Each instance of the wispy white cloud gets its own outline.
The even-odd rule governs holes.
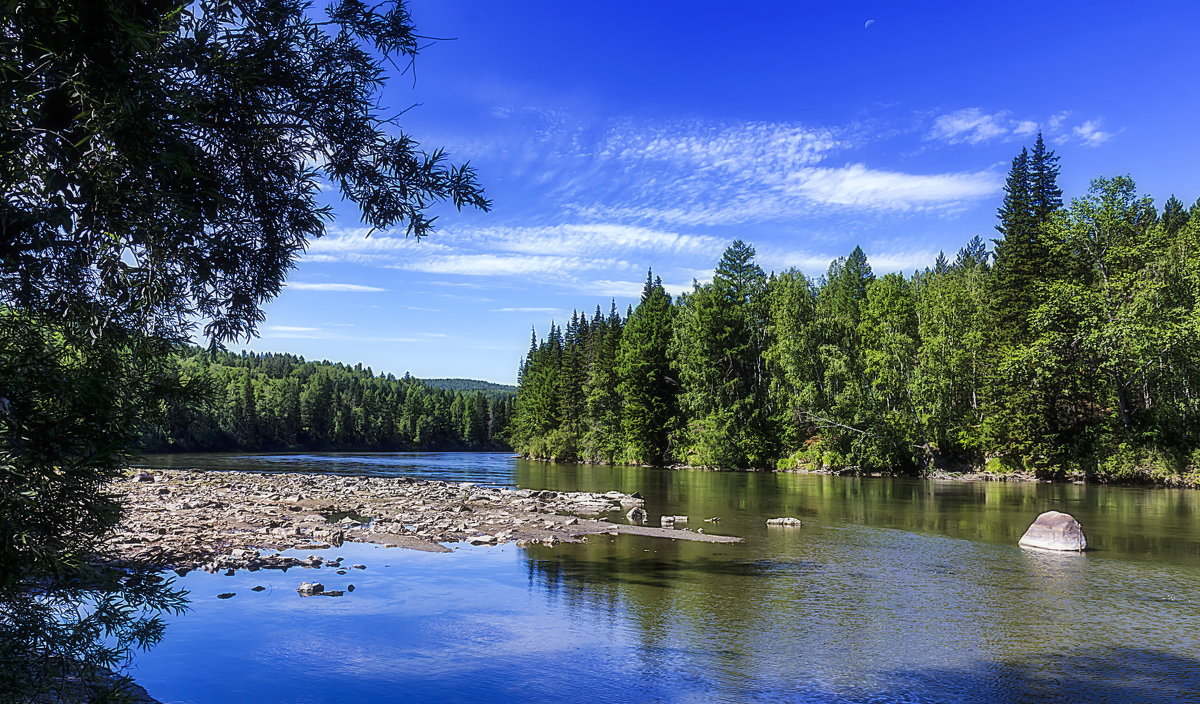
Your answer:
[[[822,168],[810,169],[790,175],[787,190],[799,193],[810,199],[826,203],[893,210],[923,209],[931,207],[940,207],[994,194],[1002,185],[1001,177],[993,172],[920,175],[871,169],[862,164],[854,164],[839,168]]]
[[[740,123],[716,126],[699,123],[682,123],[653,128],[628,124],[614,129],[600,144],[593,160],[607,164],[609,174],[616,170],[616,185],[599,182],[577,192],[564,208],[575,216],[597,220],[648,223],[658,226],[685,227],[749,224],[796,219],[830,210],[875,212],[957,208],[966,200],[992,195],[999,190],[1000,179],[976,172],[921,174],[877,170],[861,163],[838,167],[827,165],[835,153],[859,148],[869,138],[864,131],[848,128],[815,128],[795,123]],[[981,134],[998,128],[979,123],[974,129]]]
[[[692,122],[669,124],[655,129],[630,123],[613,128],[601,144],[598,156],[626,161],[645,159],[672,162],[689,167],[742,174],[748,166],[761,169],[790,168],[820,163],[828,152],[844,144],[834,129],[812,128],[796,123],[745,122],[721,125]]]
[[[430,285],[468,288],[479,289],[486,288],[483,284],[472,282],[458,282],[436,281],[431,281]]]
[[[320,283],[290,282],[287,287],[297,290],[337,292],[383,292],[388,289],[378,287],[345,283]]]
[[[623,261],[575,257],[501,254],[497,253],[479,254],[442,254],[415,258],[386,265],[390,268],[438,274],[453,274],[467,276],[554,276],[559,273],[616,268],[629,268],[631,264]]]
[[[942,140],[952,144],[964,143],[977,144],[1013,134],[1018,127],[1025,130],[1031,123],[1036,131],[1036,123],[1022,122],[1014,125],[1010,120],[1007,112],[989,114],[984,112],[979,108],[967,108],[938,116],[928,138]]]
[[[1060,143],[1076,140],[1085,146],[1096,146],[1110,139],[1116,133],[1100,130],[1100,119],[1087,120],[1073,127],[1069,124],[1072,113],[1068,111],[1061,111],[1041,120],[1013,118],[1008,110],[989,113],[977,107],[970,107],[936,116],[925,139],[953,144],[978,144],[998,140],[1026,139],[1041,131],[1050,139]]]
[[[266,330],[277,332],[316,332],[320,330],[320,328],[312,327],[288,326],[276,325],[267,326]]]
[[[1094,147],[1106,142],[1114,136],[1114,132],[1107,132],[1100,129],[1100,120],[1089,120],[1072,129],[1073,134],[1080,139],[1081,143],[1085,146]]]

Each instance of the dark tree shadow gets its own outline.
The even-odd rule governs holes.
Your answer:
[[[86,568],[49,580],[23,584],[0,591],[0,703],[31,702],[152,702],[143,690],[118,672],[129,664],[135,651],[149,649],[161,640],[165,627],[162,615],[183,613],[187,608],[186,593],[149,569],[121,570],[110,568]]]
[[[1105,647],[1035,654],[1017,661],[983,662],[966,669],[925,669],[895,672],[890,675],[891,687],[846,702],[947,702],[985,702],[997,704],[1058,703],[1116,703],[1200,702],[1200,661],[1194,657],[1153,649],[1129,647]]]

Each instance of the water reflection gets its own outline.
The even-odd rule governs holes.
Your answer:
[[[1035,484],[989,484],[595,467],[518,462],[505,455],[356,458],[355,470],[435,478],[460,458],[481,481],[540,489],[642,492],[651,515],[688,515],[690,528],[742,536],[747,542],[731,545],[599,535],[577,545],[471,548],[435,555],[348,544],[333,553],[369,565],[362,573],[218,576],[194,572],[182,581],[199,596],[195,613],[174,623],[171,637],[143,660],[138,676],[157,695],[184,702],[379,701],[834,702],[1072,702],[1187,701],[1200,691],[1200,531],[1194,523],[1200,492]],[[1021,550],[1015,543],[1034,516],[1051,507],[1079,517],[1095,551],[1067,555]],[[318,576],[339,590],[351,577],[359,589],[338,600],[299,599],[295,584]],[[766,517],[800,516],[802,529],[767,528]],[[287,464],[311,471],[329,461],[292,459]],[[203,653],[205,669],[192,667],[195,654]],[[215,596],[228,590],[239,594],[228,602]]]
[[[186,593],[147,569],[128,571],[96,568],[85,569],[34,585],[25,585],[0,592],[0,702],[101,702],[140,701],[140,688],[116,673],[129,664],[135,651],[150,649],[162,639],[165,626],[164,615],[178,615],[187,609]]]

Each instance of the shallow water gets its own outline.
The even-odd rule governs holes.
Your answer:
[[[198,455],[148,458],[150,466],[403,475],[540,489],[641,491],[654,525],[659,514],[689,515],[689,527],[747,538],[744,544],[725,545],[596,535],[583,545],[460,548],[447,555],[352,545],[325,552],[368,566],[339,577],[330,569],[240,573],[234,578],[193,572],[177,583],[192,592],[192,612],[172,619],[163,644],[138,658],[132,675],[154,695],[165,702],[586,702],[961,702],[1200,701],[1200,492],[1064,485],[974,483],[532,464],[502,454],[426,453],[378,455]],[[1015,543],[1036,514],[1052,508],[1072,513],[1082,522],[1093,550],[1081,556],[1022,551]],[[295,586],[315,579],[330,589],[357,586],[342,598],[298,597]],[[803,528],[766,527],[766,517],[799,516]]]

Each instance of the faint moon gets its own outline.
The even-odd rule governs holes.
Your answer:
[[[876,20],[872,19],[868,19],[864,24],[864,28],[868,28],[874,24]]]

